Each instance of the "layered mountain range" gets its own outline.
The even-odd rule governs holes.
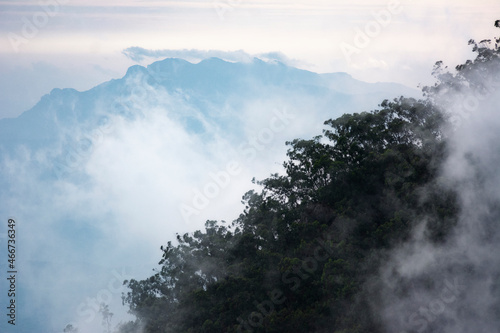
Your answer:
[[[285,104],[305,106],[301,112],[308,113],[313,117],[326,118],[346,112],[357,112],[376,107],[383,99],[401,96],[418,96],[418,91],[396,83],[368,83],[357,80],[346,73],[319,74],[287,66],[278,62],[265,62],[256,58],[251,63],[230,63],[217,58],[207,59],[195,64],[177,58],[168,58],[145,67],[137,65],[130,67],[123,78],[106,82],[87,91],[80,92],[70,88],[52,90],[50,94],[43,96],[35,106],[16,118],[0,120],[0,144],[3,149],[11,150],[20,144],[34,148],[47,147],[68,136],[75,135],[75,130],[88,131],[96,128],[105,117],[119,116],[131,118],[147,114],[148,109],[164,107],[170,117],[183,123],[187,130],[198,133],[207,133],[211,125],[231,133],[240,133],[245,121],[241,117],[240,109],[246,104],[257,99],[281,100]]]
[[[232,217],[240,211],[240,197],[248,188],[252,177],[263,177],[277,170],[284,159],[285,141],[314,136],[321,132],[323,121],[348,113],[374,109],[383,100],[401,96],[419,96],[419,91],[394,83],[368,83],[357,80],[345,73],[318,74],[288,66],[278,62],[267,62],[257,59],[244,63],[233,63],[212,57],[196,64],[169,58],[146,66],[131,66],[123,78],[109,81],[83,92],[72,89],[54,89],[33,107],[16,118],[0,119],[0,209],[18,221],[20,254],[18,260],[23,277],[19,282],[19,311],[25,315],[18,325],[21,331],[53,332],[72,321],[83,333],[100,330],[99,301],[106,302],[115,314],[116,322],[120,321],[121,293],[115,272],[127,271],[127,277],[141,278],[156,263],[159,246],[174,237],[175,233],[198,228],[208,217]],[[184,207],[194,222],[190,226],[180,212]],[[0,229],[0,241],[2,245],[6,235]]]

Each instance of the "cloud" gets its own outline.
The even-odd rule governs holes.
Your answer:
[[[372,57],[367,58],[369,59],[363,59],[357,60],[351,63],[350,65],[353,69],[357,70],[370,69],[386,69],[388,68],[388,64],[384,60],[380,59],[376,59]]]
[[[288,58],[283,52],[269,52],[253,54],[250,54],[242,50],[233,51],[211,50],[187,49],[168,49],[154,50],[137,47],[130,47],[123,50],[122,53],[132,60],[138,63],[165,58],[180,58],[192,62],[198,62],[202,60],[214,57],[231,62],[250,62],[254,57],[267,61],[277,61],[292,66],[298,66],[301,62],[297,60]]]
[[[456,120],[449,133],[447,158],[441,169],[438,183],[444,188],[452,190],[457,196],[459,206],[457,224],[450,232],[446,240],[437,244],[429,241],[426,231],[426,217],[422,218],[410,241],[392,251],[382,266],[379,278],[382,284],[377,284],[381,297],[381,303],[374,302],[374,307],[381,315],[387,332],[393,333],[406,332],[425,332],[466,333],[471,331],[488,333],[497,331],[500,324],[497,310],[500,303],[499,281],[500,271],[500,235],[498,224],[500,217],[500,178],[497,167],[500,163],[500,120],[499,116],[500,88],[498,68],[488,67],[487,69],[467,76],[471,87],[485,87],[477,91],[473,88],[449,89],[437,98],[441,107]]]
[[[21,286],[29,299],[21,310],[35,314],[24,320],[23,325],[35,324],[38,319],[48,330],[62,329],[68,322],[78,326],[83,333],[99,331],[100,321],[97,304],[101,301],[108,303],[115,314],[113,324],[127,318],[121,300],[114,272],[126,271],[127,278],[144,279],[156,265],[161,255],[159,247],[175,237],[176,231],[181,233],[201,228],[206,219],[235,219],[241,211],[241,196],[252,187],[251,180],[255,175],[259,180],[280,169],[286,148],[284,142],[308,130],[303,127],[313,123],[311,114],[299,114],[297,104],[309,105],[310,100],[296,95],[293,100],[272,96],[252,96],[239,102],[237,110],[229,105],[222,107],[234,123],[246,119],[240,138],[235,138],[222,131],[218,123],[188,102],[188,96],[179,92],[171,93],[158,86],[151,86],[138,74],[128,75],[122,91],[130,91],[127,116],[109,115],[107,126],[93,125],[89,129],[81,122],[74,123],[54,146],[37,150],[26,147],[11,156],[2,156],[0,167],[4,189],[0,197],[0,209],[14,214],[19,223],[20,256],[23,278]],[[82,151],[74,151],[68,162],[69,172],[56,180],[45,177],[56,168],[55,161],[77,143],[91,141]],[[117,101],[97,94],[85,102],[89,108],[84,111],[90,115],[110,110]],[[209,202],[186,221],[180,210],[183,204],[193,206],[196,192],[207,196]],[[216,195],[205,195],[208,187],[218,183],[231,162],[237,162],[240,170],[216,189]],[[184,122],[185,117],[198,120],[205,130],[194,134]],[[297,116],[282,116],[282,107]],[[65,109],[64,114],[72,113],[71,109]]]

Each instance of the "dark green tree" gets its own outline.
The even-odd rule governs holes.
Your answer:
[[[159,269],[149,279],[125,281],[130,291],[122,298],[138,320],[122,326],[122,332],[131,332],[140,327],[145,332],[301,332],[373,333],[383,332],[380,320],[368,303],[376,295],[366,286],[374,279],[387,253],[395,246],[406,242],[419,221],[426,219],[426,237],[437,245],[444,241],[456,224],[458,213],[457,192],[439,182],[440,168],[447,157],[450,116],[439,103],[456,103],[452,97],[469,90],[484,93],[497,89],[495,75],[500,67],[498,42],[496,38],[493,46],[491,41],[470,42],[477,58],[456,67],[454,73],[446,72],[439,61],[435,67],[436,85],[424,88],[425,100],[400,97],[383,101],[376,111],[348,114],[326,121],[323,134],[308,140],[296,140],[287,143],[290,147],[283,175],[275,174],[260,182],[262,192],[250,191],[243,196],[244,212],[228,227],[224,222],[206,221],[205,230],[177,236],[177,243],[169,242],[164,247]]]

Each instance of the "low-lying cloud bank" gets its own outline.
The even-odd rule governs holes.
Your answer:
[[[32,109],[15,119],[2,120],[1,198],[0,209],[15,217],[19,225],[19,269],[23,275],[19,287],[23,292],[19,304],[20,313],[28,314],[19,321],[19,328],[28,331],[58,331],[70,322],[82,332],[94,332],[101,329],[100,303],[107,303],[114,314],[113,325],[128,318],[121,304],[122,280],[144,278],[156,264],[161,253],[159,246],[181,233],[201,228],[206,219],[235,219],[241,210],[241,196],[253,186],[251,178],[263,179],[271,173],[281,171],[286,149],[285,141],[316,134],[325,119],[364,105],[398,87],[389,86],[385,92],[375,86],[373,94],[352,96],[329,90],[328,86],[301,85],[281,76],[296,71],[281,65],[259,61],[243,64],[229,64],[217,59],[196,65],[175,58],[147,67],[133,66],[123,79],[110,81],[84,93],[69,89],[55,89]],[[255,79],[258,75],[241,77],[229,72],[235,68],[241,73],[252,72],[256,67],[266,73],[271,72],[264,66],[272,66],[276,74],[263,83]],[[182,70],[205,73],[190,78],[180,74],[178,81],[168,81]],[[226,79],[235,80],[235,76],[240,87],[227,83]],[[329,96],[328,104],[317,96]],[[315,76],[297,70],[298,75]]]
[[[388,254],[386,262],[382,265],[375,289],[379,287],[380,302],[373,302],[373,309],[382,316],[387,332],[395,333],[412,332],[441,332],[445,333],[496,332],[500,326],[500,255],[500,174],[497,169],[500,164],[500,80],[499,56],[494,55],[482,64],[479,56],[475,65],[469,63],[455,75],[438,71],[442,64],[438,63],[437,70],[440,85],[436,91],[432,87],[434,101],[450,115],[452,123],[448,140],[449,151],[445,164],[441,167],[440,185],[457,192],[459,207],[458,223],[443,243],[429,242],[425,217],[421,220],[410,241],[398,247]],[[480,43],[475,49],[487,46]],[[489,52],[484,48],[483,56]]]

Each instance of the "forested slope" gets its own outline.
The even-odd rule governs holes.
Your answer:
[[[238,219],[231,223],[207,221],[205,230],[177,236],[177,243],[171,242],[164,246],[159,270],[148,279],[126,281],[130,291],[123,299],[138,320],[121,326],[121,332],[278,332],[386,332],[374,305],[381,292],[376,288],[379,269],[392,249],[408,241],[417,226],[423,228],[426,239],[437,247],[447,239],[457,223],[460,206],[457,190],[441,182],[442,166],[450,151],[448,138],[456,123],[457,115],[449,112],[450,92],[477,91],[493,91],[499,64],[499,50],[496,43],[471,41],[477,59],[458,66],[453,73],[442,70],[440,61],[436,66],[437,85],[424,88],[425,99],[418,100],[402,97],[381,103],[379,110],[344,115],[340,118],[327,120],[324,133],[312,139],[289,142],[288,160],[284,163],[286,174],[275,174],[260,182],[263,191],[246,193],[243,198],[245,209]]]

